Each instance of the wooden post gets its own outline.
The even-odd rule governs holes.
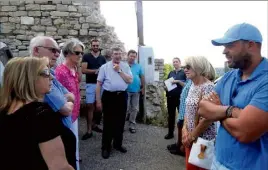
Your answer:
[[[139,48],[140,46],[144,46],[144,42],[143,25],[143,11],[142,0],[136,0],[136,4],[135,4],[136,9],[137,25],[138,42],[138,53],[139,55]],[[146,123],[146,92],[147,90],[146,83],[145,81],[145,85],[144,89],[145,93],[143,97],[143,122]],[[138,64],[139,63],[141,59],[140,57],[142,56],[138,55]],[[144,70],[144,74],[146,74],[145,69]]]

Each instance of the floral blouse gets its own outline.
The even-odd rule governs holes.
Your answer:
[[[57,66],[55,70],[55,74],[58,81],[70,92],[75,96],[75,100],[74,105],[72,116],[72,122],[75,122],[78,117],[80,109],[80,89],[78,75],[77,71],[74,76],[71,71],[66,65],[62,64],[58,66]]]
[[[186,122],[186,126],[188,131],[191,132],[194,130],[195,126],[195,120],[198,109],[199,100],[201,96],[203,97],[210,94],[214,89],[214,84],[211,82],[207,82],[200,85],[194,85],[193,82],[190,88],[186,100],[185,116],[187,120]],[[205,132],[198,137],[200,137],[207,140],[211,140],[215,138],[216,136],[216,127],[215,123],[212,123]],[[199,121],[203,118],[201,117]]]

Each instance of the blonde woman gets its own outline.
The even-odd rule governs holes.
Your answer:
[[[51,82],[52,78],[50,74],[48,66],[49,62],[47,58],[23,57],[25,58],[18,57],[10,60],[7,64],[4,71],[3,84],[0,93],[0,134],[1,138],[0,143],[0,161],[1,169],[16,170],[20,169],[35,170],[72,170],[74,169],[68,162],[66,158],[63,142],[64,142],[61,138],[62,129],[63,125],[59,114],[55,113],[48,105],[42,102],[44,95],[50,91]]]
[[[214,69],[206,58],[201,56],[196,56],[192,57],[189,57],[184,60],[186,65],[184,70],[187,77],[189,79],[192,81],[185,103],[185,117],[184,124],[182,132],[183,134],[183,138],[182,142],[185,147],[186,166],[186,170],[203,170],[203,169],[195,166],[187,162],[190,154],[191,147],[193,142],[199,137],[203,138],[207,140],[211,140],[215,138],[216,134],[216,131],[214,123],[198,117],[197,113],[199,102],[201,98],[207,96],[212,92],[214,88],[214,84],[209,80],[206,77],[213,79],[215,73],[213,74]]]

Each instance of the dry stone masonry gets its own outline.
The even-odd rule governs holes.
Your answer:
[[[11,50],[14,56],[28,56],[28,48],[30,39],[37,35],[45,35],[53,37],[58,43],[63,42],[72,37],[78,38],[88,46],[90,40],[97,37],[101,42],[101,48],[104,50],[114,47],[120,47],[125,51],[123,43],[119,41],[117,36],[114,31],[114,28],[106,25],[105,19],[102,15],[100,9],[100,1],[78,0],[75,1],[67,0],[0,0],[0,41],[6,43]]]

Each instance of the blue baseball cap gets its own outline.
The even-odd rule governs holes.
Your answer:
[[[246,23],[241,23],[243,24],[238,24],[233,26],[227,30],[227,31],[222,38],[211,40],[212,44],[216,46],[221,46],[230,43],[240,40],[253,41],[258,43],[262,43],[262,36],[259,30],[254,26],[250,24]]]

